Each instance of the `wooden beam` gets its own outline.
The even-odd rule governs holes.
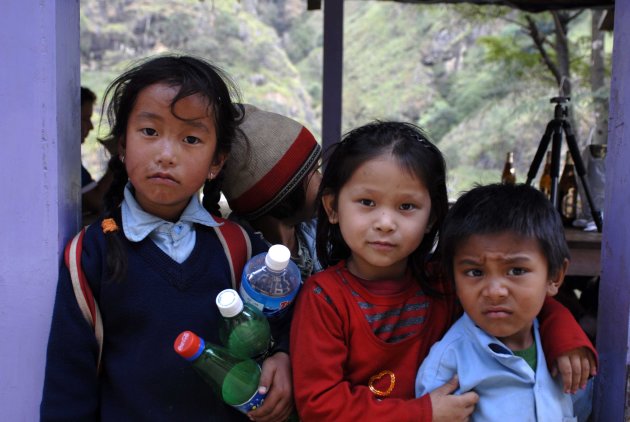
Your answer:
[[[394,1],[402,3],[427,4],[457,4],[466,3],[478,5],[501,6],[505,6],[535,13],[552,10],[580,9],[593,8],[599,8],[614,7],[615,0],[379,0],[382,1]]]
[[[307,10],[320,10],[321,8],[321,0],[307,0]]]
[[[598,323],[597,328],[597,347],[600,358],[599,373],[595,380],[594,421],[628,421],[630,414],[629,392],[630,372],[629,340],[630,314],[630,276],[628,271],[630,259],[630,225],[627,220],[630,215],[630,165],[630,131],[624,128],[630,124],[630,57],[627,53],[627,47],[630,43],[630,1],[618,1],[615,5],[615,23],[610,96],[610,107],[607,144],[604,219],[602,238],[602,272],[599,290]]]
[[[331,144],[339,141],[341,136],[342,108],[342,95],[343,89],[342,85],[343,63],[343,0],[329,0],[324,3],[323,55],[322,120],[322,145],[325,152]]]

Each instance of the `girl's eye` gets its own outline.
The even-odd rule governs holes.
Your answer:
[[[526,269],[516,267],[518,268],[513,268],[508,271],[508,274],[513,276],[517,276],[524,275],[527,271]]]
[[[469,269],[464,272],[465,275],[469,277],[478,277],[482,276],[483,272],[481,270],[477,269]]]
[[[143,135],[148,136],[155,136],[157,135],[157,131],[155,129],[151,128],[143,128],[140,130]]]
[[[198,144],[200,141],[200,139],[194,136],[188,136],[184,138],[184,142],[191,145]]]
[[[367,206],[369,207],[374,206],[374,201],[373,201],[369,199],[360,199],[359,202],[362,205]]]
[[[407,204],[402,204],[400,207],[400,209],[404,211],[408,211],[412,210],[416,208],[415,205],[410,203],[405,203]]]

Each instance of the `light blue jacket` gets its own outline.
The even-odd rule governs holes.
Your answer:
[[[449,330],[441,341],[435,344],[419,369],[416,381],[416,396],[419,397],[443,385],[457,372],[460,386],[456,394],[474,390],[479,396],[479,401],[470,420],[478,422],[503,421],[561,422],[578,420],[573,416],[573,405],[570,395],[563,393],[560,377],[554,380],[548,371],[541,344],[537,320],[534,321],[534,332],[537,354],[537,365],[536,372],[521,358],[513,354],[502,342],[486,333],[474,324],[465,313]]]

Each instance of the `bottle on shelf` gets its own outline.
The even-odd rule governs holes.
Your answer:
[[[239,358],[252,358],[256,360],[263,360],[270,348],[272,340],[269,322],[260,310],[249,304],[244,304],[238,293],[232,289],[225,289],[216,296],[216,304],[223,318],[223,323],[219,331],[219,336],[223,344],[228,351]]]
[[[578,200],[578,193],[576,177],[573,160],[569,150],[566,155],[565,165],[558,184],[558,211],[559,211],[565,226],[571,226],[577,216]]]
[[[549,199],[551,196],[551,181],[552,183],[551,174],[551,151],[548,151],[546,155],[546,160],[543,172],[540,178],[539,183],[539,190],[545,194]]]
[[[514,164],[514,153],[509,151],[506,155],[506,159],[503,170],[501,178],[501,183],[506,184],[515,184],[516,180]]]
[[[291,261],[289,249],[285,245],[277,244],[271,246],[267,252],[256,255],[247,262],[244,268],[239,292],[243,301],[262,311],[267,318],[275,318],[281,316],[294,299],[301,285],[301,276],[298,267]]]
[[[229,353],[225,348],[209,343],[190,331],[184,331],[175,339],[174,348],[179,355],[191,362],[193,367],[214,390],[224,402],[234,407],[240,411],[246,413],[261,406],[266,396],[258,391],[261,369],[259,365],[252,359],[240,359]]]

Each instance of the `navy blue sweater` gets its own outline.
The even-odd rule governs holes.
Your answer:
[[[221,318],[215,303],[216,296],[221,290],[231,287],[228,262],[213,229],[197,225],[196,244],[189,258],[181,264],[172,260],[148,238],[138,243],[129,242],[120,231],[128,259],[127,278],[120,282],[109,282],[106,272],[106,243],[98,222],[89,227],[83,241],[82,265],[100,308],[104,326],[104,342],[101,373],[97,378],[96,363],[98,350],[93,331],[80,312],[65,265],[61,266],[49,342],[41,415],[41,421],[198,421],[248,421],[246,417],[223,403],[186,360],[175,353],[173,345],[178,334],[185,330],[191,330],[210,342],[219,344],[218,325]],[[255,235],[250,235],[253,255],[267,250],[266,245]]]

